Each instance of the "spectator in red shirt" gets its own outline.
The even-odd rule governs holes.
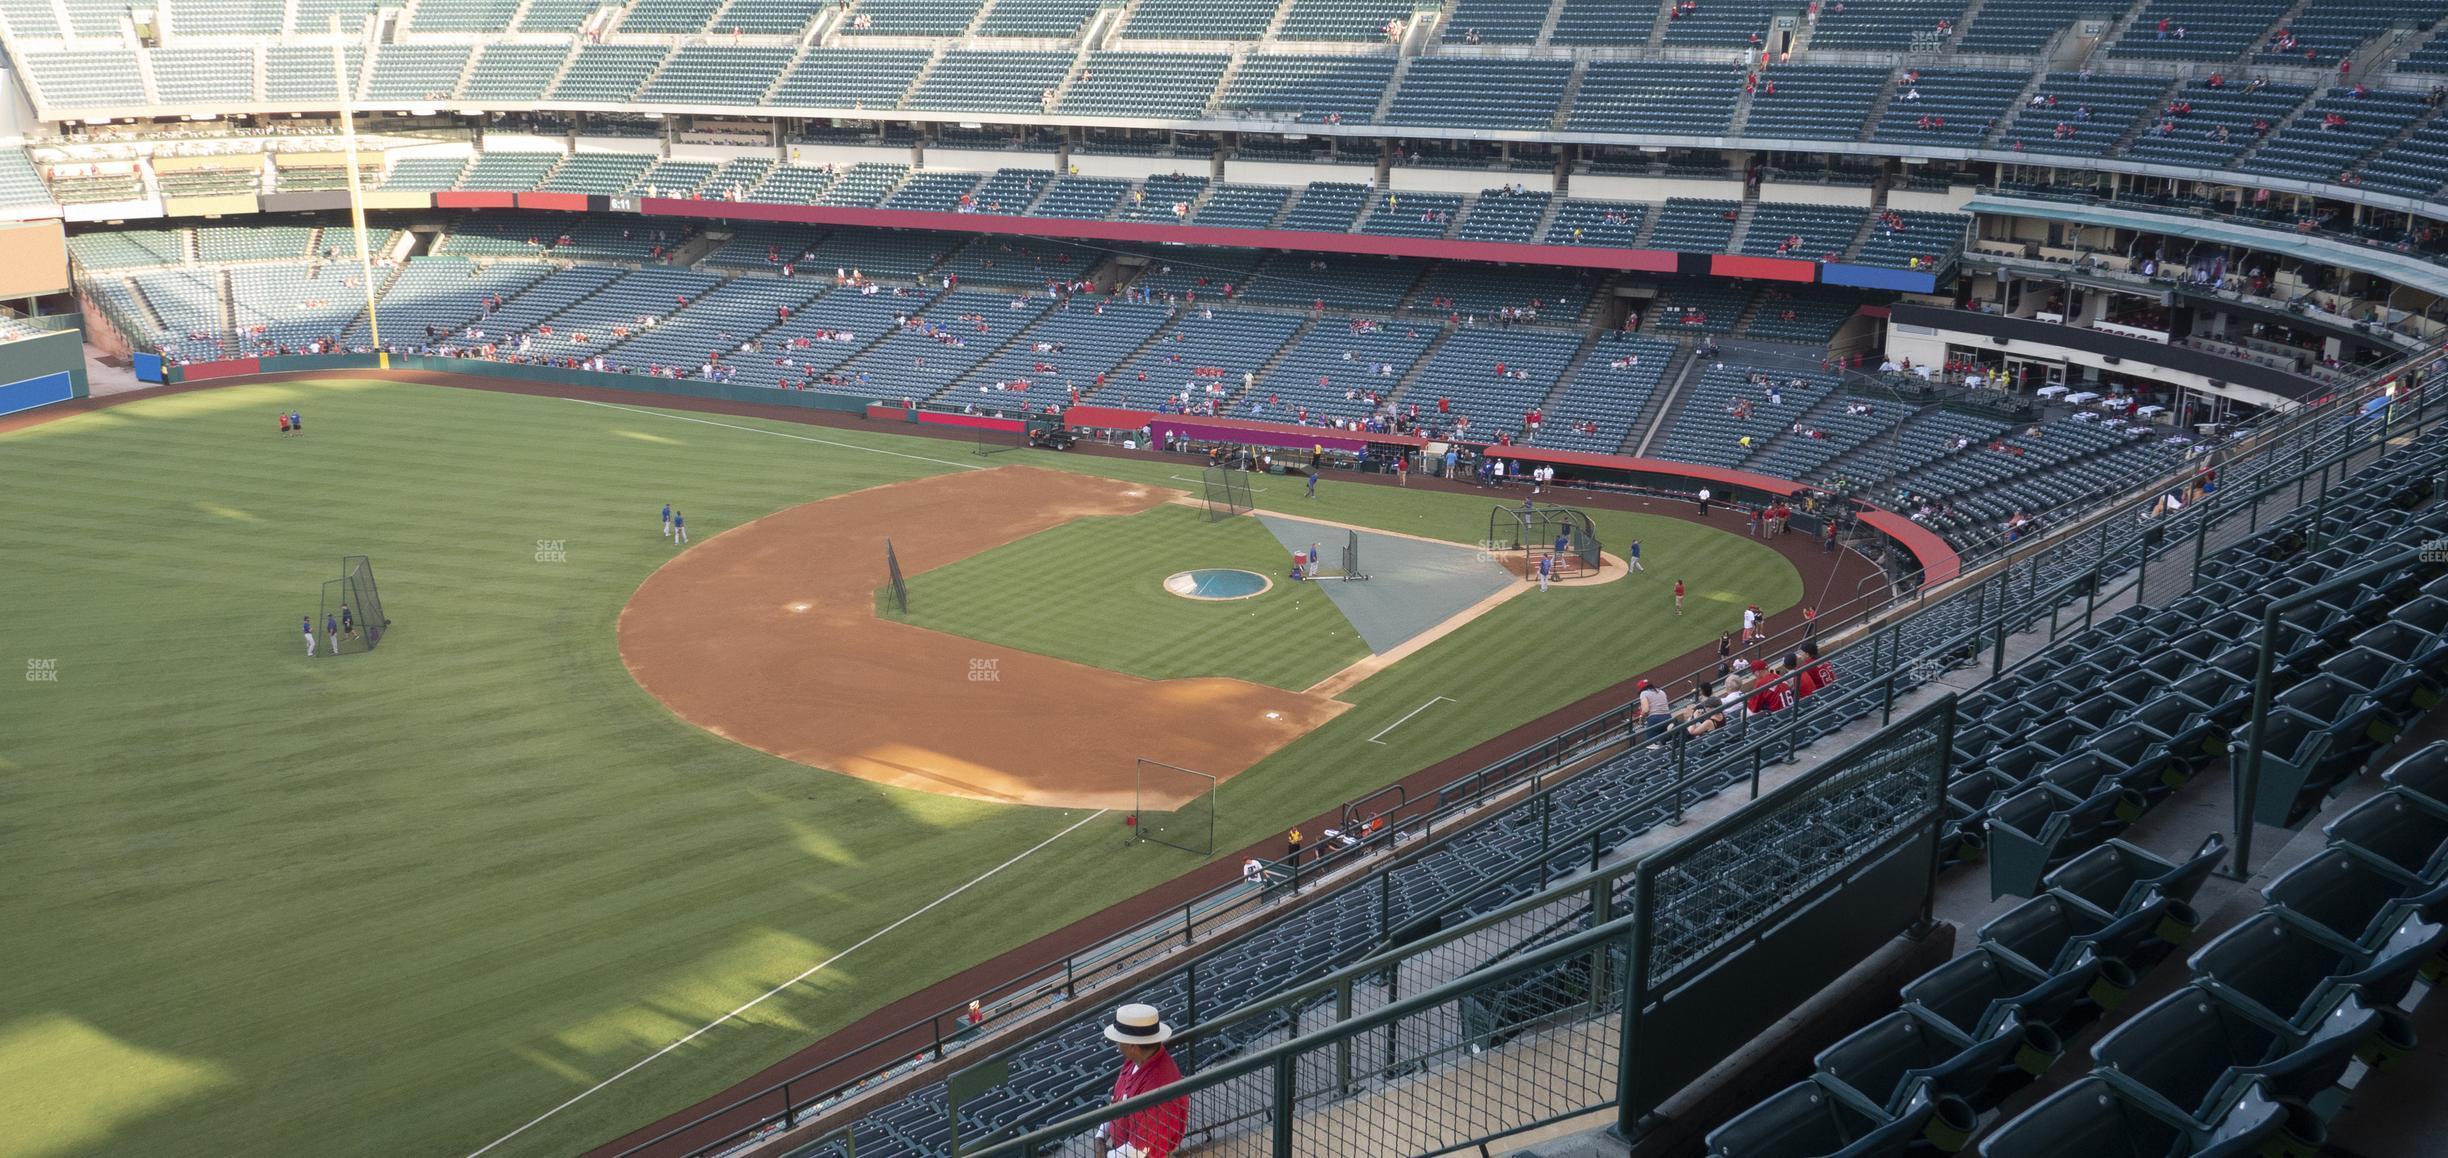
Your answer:
[[[1172,1036],[1172,1027],[1161,1022],[1159,1010],[1148,1004],[1127,1004],[1119,1009],[1103,1034],[1119,1046],[1124,1062],[1112,1091],[1112,1101],[1118,1103],[1178,1082],[1182,1075],[1164,1045]],[[1121,1158],[1168,1158],[1180,1144],[1187,1127],[1188,1098],[1174,1098],[1107,1122],[1101,1129],[1112,1154]]]

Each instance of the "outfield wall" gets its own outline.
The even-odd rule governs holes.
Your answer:
[[[352,354],[241,359],[164,368],[164,381],[177,382],[277,373],[380,369],[413,370],[636,392],[642,396],[663,395],[853,414],[869,421],[1018,431],[1022,420],[913,409],[834,394],[447,357]],[[1356,432],[1225,417],[1171,415],[1109,407],[1078,406],[1065,413],[1072,428],[1151,429],[1159,439],[1167,430],[1188,439],[1262,444],[1294,449],[1320,446],[1358,455],[1380,445],[1418,453],[1424,440],[1409,435]],[[1749,472],[1662,460],[1517,447],[1487,447],[1478,453],[1524,463],[1546,463],[1573,467],[1607,479],[1681,494],[1712,486],[1718,501],[1753,504],[1798,495],[1811,488],[1793,481]],[[1960,572],[1959,556],[1940,537],[1900,517],[1860,503],[1863,522],[1915,557],[1932,583]]]
[[[0,416],[89,396],[81,330],[72,329],[28,337],[0,345]]]

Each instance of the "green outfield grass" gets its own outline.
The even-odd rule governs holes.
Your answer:
[[[1131,517],[1080,519],[908,579],[910,624],[1155,679],[1222,675],[1295,690],[1306,688],[1371,653],[1333,602],[1313,587],[1280,580],[1288,554],[1263,525],[1247,517],[1212,524],[1201,510],[1167,504]],[[1279,579],[1266,593],[1244,600],[1202,602],[1171,595],[1161,584],[1172,573],[1199,567],[1241,568]]]
[[[888,790],[745,750],[678,721],[636,686],[618,660],[613,622],[629,593],[673,552],[653,530],[663,501],[682,507],[699,539],[785,506],[980,463],[960,443],[431,387],[336,380],[232,387],[147,400],[0,437],[0,484],[11,499],[0,548],[0,664],[55,661],[56,681],[0,680],[0,1113],[11,1154],[468,1154],[815,965],[849,955],[491,1152],[567,1155],[709,1095],[864,1012],[1192,867],[1187,855],[1123,843],[1119,820]],[[1790,606],[1801,582],[1780,558],[1737,535],[1608,513],[1602,536],[1645,535],[1653,578],[1518,599],[1348,693],[1354,709],[1223,788],[1217,847],[1238,847],[1702,642],[1731,624],[1742,602]],[[371,555],[395,629],[375,654],[306,660],[296,622],[350,553]],[[1488,501],[1329,483],[1303,510],[1323,518],[1468,542],[1482,533]],[[1180,463],[1020,453],[994,458],[1180,487]],[[1671,619],[1664,591],[1678,572],[1693,584],[1693,612]],[[283,442],[264,417],[302,408],[310,434]],[[1432,696],[1451,697],[1372,744],[1363,741]],[[1296,486],[1271,486],[1261,506],[1300,506]],[[1006,861],[988,882],[927,907]]]

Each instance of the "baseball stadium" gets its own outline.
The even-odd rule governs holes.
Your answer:
[[[2448,174],[2448,3],[2365,0],[1200,0],[0,0],[0,771],[0,1156],[990,1157],[2427,1158],[2448,1143],[2448,604]]]

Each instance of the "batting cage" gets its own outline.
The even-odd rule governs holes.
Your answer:
[[[1357,531],[1348,531],[1346,543],[1341,547],[1339,565],[1329,562],[1321,543],[1312,543],[1300,557],[1301,578],[1309,580],[1322,580],[1365,581],[1371,577],[1362,567],[1360,541]]]
[[[888,574],[888,590],[895,611],[905,615],[907,611],[907,597],[905,580],[891,541],[888,537],[886,548],[886,559]]]
[[[1135,805],[1127,821],[1135,841],[1159,843],[1203,856],[1213,855],[1217,777],[1159,761],[1141,758],[1136,761]]]
[[[1552,577],[1560,580],[1598,573],[1602,560],[1601,546],[1590,517],[1580,509],[1526,502],[1515,506],[1498,506],[1492,510],[1483,547],[1527,580],[1536,580],[1540,560],[1553,557]]]
[[[975,427],[976,443],[974,453],[978,456],[983,457],[1026,447],[1028,443],[1028,425],[1024,422],[1016,428],[1007,428],[998,423],[982,424]]]
[[[327,621],[338,624],[340,631],[337,647],[342,654],[369,651],[376,647],[391,624],[384,611],[369,559],[365,556],[343,557],[340,577],[322,584],[321,612],[316,622],[320,632]]]
[[[1209,521],[1215,521],[1249,512],[1253,509],[1248,471],[1221,467],[1208,467],[1203,470],[1203,483]]]

